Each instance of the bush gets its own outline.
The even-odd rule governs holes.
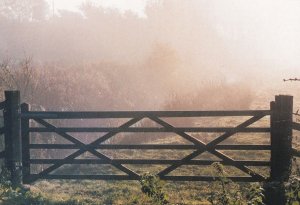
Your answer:
[[[250,187],[247,187],[243,190],[240,185],[231,181],[226,177],[226,173],[223,167],[224,166],[217,162],[212,164],[216,177],[216,182],[212,184],[210,195],[207,200],[213,205],[264,205],[263,200],[264,199],[263,190],[260,185],[254,184],[250,185]]]
[[[297,164],[297,159],[295,156],[293,159],[293,172],[287,183],[286,182],[284,186],[285,188],[285,194],[287,202],[285,203],[288,205],[299,205],[300,199],[300,167],[298,163]]]
[[[169,201],[167,200],[167,196],[163,191],[163,185],[162,183],[157,176],[149,174],[144,174],[146,175],[143,175],[140,181],[142,187],[141,188],[142,192],[152,199],[155,204],[162,205],[169,204]]]

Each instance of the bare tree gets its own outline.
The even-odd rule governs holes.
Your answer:
[[[44,0],[1,0],[0,3],[0,14],[10,19],[14,19],[19,21],[20,22],[36,20],[44,20],[47,14],[49,7],[48,3]]]

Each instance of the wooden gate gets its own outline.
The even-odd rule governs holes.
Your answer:
[[[163,180],[186,181],[211,181],[216,180],[216,176],[196,175],[175,175],[171,173],[183,166],[188,165],[210,165],[215,162],[234,167],[248,176],[232,176],[228,178],[234,181],[247,182],[256,182],[270,180],[285,180],[289,177],[292,154],[292,146],[291,139],[293,127],[299,130],[299,124],[292,123],[292,96],[276,96],[275,101],[271,103],[271,110],[209,111],[146,111],[94,112],[63,112],[31,111],[28,104],[21,104],[21,111],[14,111],[20,115],[15,116],[12,110],[11,115],[16,117],[12,120],[21,122],[21,131],[20,140],[13,140],[14,149],[19,147],[18,143],[22,143],[22,158],[21,162],[23,183],[31,183],[39,179],[92,179],[115,180],[141,180],[141,174],[129,168],[128,165],[168,165],[156,174]],[[114,144],[107,142],[120,133],[173,133],[185,140],[188,144]],[[180,159],[172,159],[169,155],[161,159],[139,159],[115,158],[109,157],[101,151],[105,150],[188,150],[192,151]],[[238,117],[247,118],[237,125],[224,127],[220,126],[213,127],[204,125],[181,127],[176,126],[165,119],[180,118],[195,118]],[[123,174],[79,174],[55,174],[56,170],[66,164],[108,164],[120,170]],[[94,119],[127,119],[122,125],[113,127],[109,126],[85,127],[63,127],[52,124],[52,120],[73,120],[75,119],[85,120]],[[224,144],[224,141],[238,133],[270,133],[270,144]],[[223,152],[230,150],[239,151],[246,150],[251,151],[270,150],[270,160],[236,160]],[[35,133],[55,133],[70,143],[57,144],[45,143],[40,144],[32,143],[31,136]],[[46,149],[65,150],[75,150],[74,152],[65,156],[61,159],[32,158],[32,151],[37,150],[48,150]],[[106,133],[89,143],[85,143],[73,136],[73,133]],[[205,143],[201,138],[197,138],[189,133],[219,133],[219,136]],[[160,127],[134,126],[144,118],[156,123]],[[217,157],[219,160],[196,159],[205,151]],[[270,166],[270,176],[266,176],[252,167]],[[49,166],[37,173],[32,173],[31,167],[37,164],[48,164]],[[263,118],[270,121],[267,127],[257,127],[253,125]],[[96,158],[92,159],[78,158],[88,151]],[[18,161],[20,152],[13,152],[13,156],[5,155]],[[17,133],[10,133],[6,133],[18,138]],[[10,106],[7,102],[5,109],[9,110]],[[15,164],[12,173],[17,169]],[[11,95],[17,99],[17,95]],[[12,101],[18,103],[18,99]],[[14,126],[19,127],[16,122]]]

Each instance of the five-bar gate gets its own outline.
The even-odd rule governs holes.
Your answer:
[[[222,164],[235,167],[247,176],[233,176],[229,177],[232,181],[249,182],[256,182],[270,180],[281,181],[287,179],[291,170],[290,166],[293,153],[299,153],[292,148],[292,128],[299,130],[299,124],[292,122],[292,109],[293,105],[291,96],[276,96],[275,101],[271,103],[270,110],[209,111],[141,111],[99,112],[65,112],[31,111],[28,104],[24,103],[20,105],[19,91],[6,91],[6,103],[0,103],[0,107],[5,109],[4,115],[5,129],[1,128],[0,131],[5,133],[7,148],[0,156],[5,156],[8,167],[15,182],[31,183],[39,179],[92,179],[115,180],[139,180],[142,176],[127,165],[168,165],[156,173],[162,180],[187,181],[209,181],[216,180],[216,176],[194,175],[175,175],[171,173],[184,165],[210,165],[217,161],[209,159],[197,159],[202,153],[207,152],[217,157]],[[110,139],[120,133],[173,133],[185,140],[189,143],[187,144],[109,144]],[[141,159],[113,158],[106,155],[101,151],[105,150],[158,150],[188,150],[192,151],[180,159],[169,159],[167,155],[162,159]],[[244,121],[234,126],[223,127],[197,126],[177,127],[165,119],[178,118],[202,118],[225,117],[237,117],[235,116],[246,117]],[[112,165],[124,174],[55,174],[56,170],[66,164],[105,164]],[[50,123],[54,120],[67,120],[79,119],[83,120],[92,119],[128,119],[122,125],[114,127],[108,126],[86,127],[63,127]],[[223,142],[238,133],[270,133],[270,144],[224,144]],[[239,151],[244,150],[270,150],[270,160],[236,160],[223,152],[229,150]],[[45,150],[49,149],[66,150],[76,150],[60,159],[32,158],[32,150]],[[69,142],[57,144],[45,143],[40,144],[32,142],[31,137],[32,133],[55,133]],[[73,133],[106,133],[89,143],[85,143],[73,136]],[[195,137],[191,133],[219,133],[219,136],[207,142]],[[133,126],[144,119],[149,119],[160,127],[151,127]],[[270,176],[266,176],[252,167],[270,166]],[[269,126],[263,127],[251,126],[265,117],[270,121]],[[38,173],[32,173],[31,167],[37,164],[45,164],[49,165]],[[86,151],[93,155],[93,159],[80,158]]]

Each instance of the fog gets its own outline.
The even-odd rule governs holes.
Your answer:
[[[0,0],[0,59],[2,63],[1,90],[11,88],[23,90],[23,98],[35,104],[40,104],[49,109],[71,109],[135,110],[148,109],[236,109],[249,108],[261,90],[273,88],[268,97],[280,91],[289,93],[291,88],[282,83],[283,78],[296,77],[300,75],[300,39],[300,2],[291,0],[287,1],[245,1],[233,0],[225,1],[191,0],[187,1],[173,0],[148,0],[143,15],[127,10],[122,11],[87,0],[78,8],[79,12],[62,10],[52,13],[51,5],[42,0]],[[27,70],[31,74],[24,77],[22,73]],[[28,81],[26,89],[22,83]],[[24,66],[29,58],[30,62]]]

